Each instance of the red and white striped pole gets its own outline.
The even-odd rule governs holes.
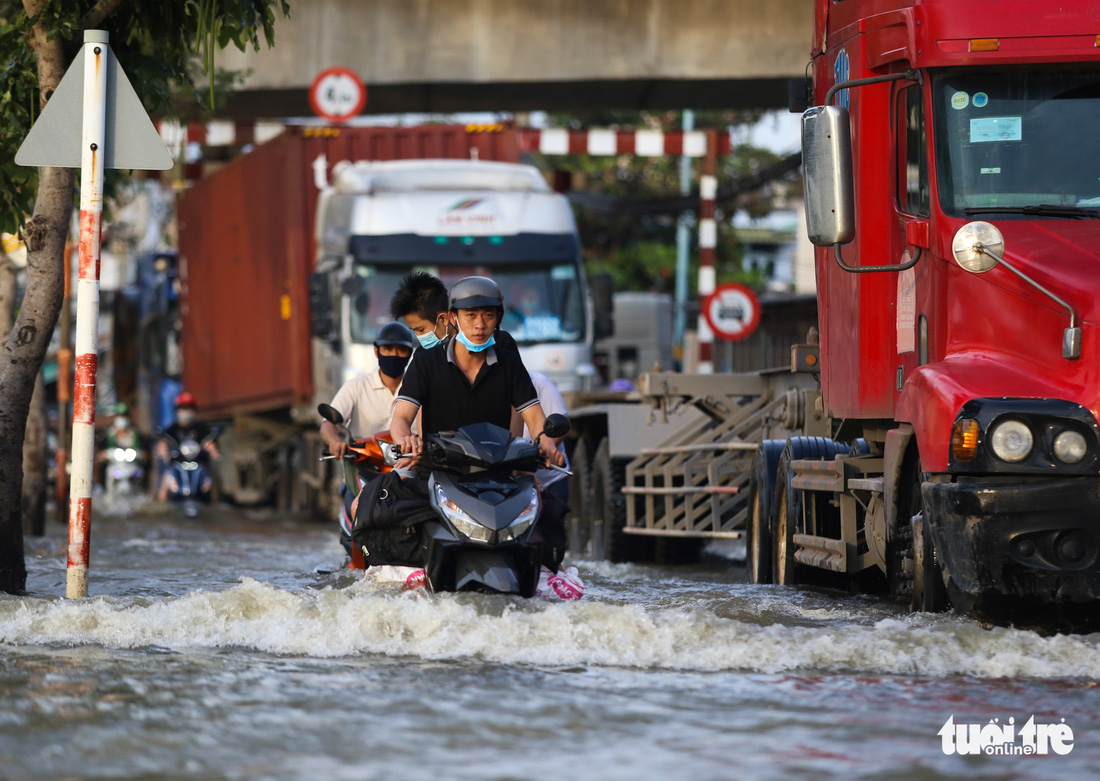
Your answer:
[[[66,598],[86,597],[90,544],[94,449],[94,429],[96,394],[97,344],[102,208],[105,159],[107,66],[110,53],[107,31],[87,30],[84,34],[84,84],[80,196],[79,269],[77,287],[77,312],[75,336],[75,384],[73,397],[72,462],[70,494]]]
[[[706,151],[700,185],[699,256],[698,297],[701,302],[716,289],[715,251],[717,240],[717,228],[715,218],[716,207],[718,140],[716,131],[708,129]],[[713,374],[713,346],[714,336],[701,308],[697,326],[699,353],[699,374]]]

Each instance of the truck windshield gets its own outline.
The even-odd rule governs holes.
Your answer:
[[[1100,136],[1095,125],[1100,118],[1100,68],[1030,68],[992,71],[983,69],[948,73],[936,78],[933,85],[934,114],[939,198],[942,209],[952,216],[979,216],[983,213],[1058,218],[1094,218],[1100,205]]]
[[[449,288],[462,277],[473,275],[489,276],[501,286],[505,301],[502,328],[507,331],[521,344],[583,341],[585,337],[585,307],[576,264],[568,263],[543,264],[527,262],[514,266],[434,266],[430,265],[400,266],[356,264],[356,272],[364,281],[362,288],[351,300],[350,314],[351,336],[354,341],[367,344],[372,343],[377,329],[390,320],[389,303],[403,276],[413,270],[423,270],[440,277]]]

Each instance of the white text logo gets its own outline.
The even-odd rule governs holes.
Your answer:
[[[1009,718],[1006,724],[1000,724],[998,719],[992,719],[986,724],[956,724],[951,715],[938,733],[942,740],[942,751],[948,755],[1046,755],[1052,751],[1057,754],[1064,755],[1072,751],[1074,738],[1072,730],[1062,718],[1059,723],[1036,723],[1033,715],[1017,730],[1014,718]]]

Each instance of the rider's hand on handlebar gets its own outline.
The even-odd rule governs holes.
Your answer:
[[[408,469],[416,464],[423,452],[423,443],[420,437],[415,434],[411,434],[405,437],[395,439],[394,444],[402,457],[395,464],[395,468],[400,469]]]
[[[348,448],[348,444],[341,440],[336,440],[338,441],[328,443],[329,453],[336,459],[342,459],[347,452]]]
[[[565,463],[565,456],[557,448],[555,443],[550,438],[542,438],[539,443],[540,450],[548,462],[554,466],[563,467]]]

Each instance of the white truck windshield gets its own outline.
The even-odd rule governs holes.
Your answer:
[[[430,265],[400,266],[356,264],[356,272],[364,281],[362,288],[351,300],[350,319],[352,341],[365,344],[372,343],[377,329],[390,320],[389,302],[402,277],[411,270],[423,270],[440,277],[448,288],[464,276],[477,275],[488,276],[500,285],[505,299],[504,316],[501,326],[521,345],[551,342],[579,342],[585,339],[585,306],[576,264],[525,262],[514,266],[436,266]]]

